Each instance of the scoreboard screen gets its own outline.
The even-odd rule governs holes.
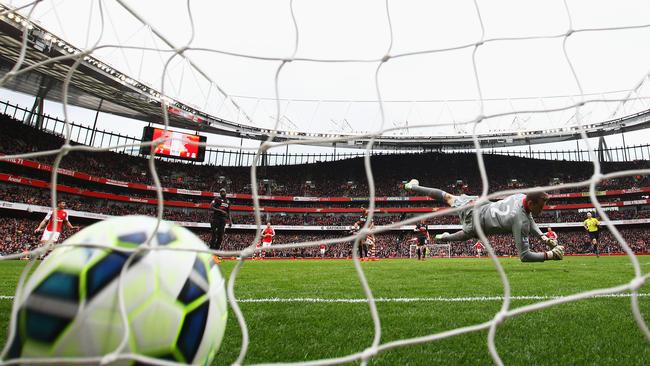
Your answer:
[[[153,153],[158,156],[203,162],[205,156],[205,147],[198,144],[203,143],[208,139],[204,136],[188,134],[146,126],[143,131],[143,142],[157,140],[161,138],[165,140],[153,147]],[[151,150],[147,145],[141,148],[141,154],[149,154]]]

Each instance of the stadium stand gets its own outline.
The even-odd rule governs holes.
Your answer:
[[[275,244],[312,240],[316,241],[344,235],[367,203],[367,187],[359,158],[335,162],[281,167],[265,167],[261,170],[259,187],[263,206],[269,211],[261,219],[286,228],[280,231],[275,240]],[[146,159],[121,153],[104,152],[89,154],[69,154],[61,163],[59,197],[67,202],[68,209],[88,214],[70,218],[84,224],[93,223],[92,214],[115,216],[129,214],[155,215],[155,192],[151,189]],[[241,249],[253,240],[249,172],[247,168],[219,167],[158,161],[157,165],[168,202],[163,213],[165,219],[186,223],[207,241],[209,214],[207,207],[214,191],[226,186],[233,200],[233,222],[241,226],[230,231],[226,238],[225,249]],[[456,193],[474,194],[478,189],[474,154],[427,153],[418,155],[379,156],[373,161],[378,195],[376,225],[387,225],[413,216],[420,212],[431,212],[432,203],[425,197],[407,196],[399,185],[416,170],[421,180]],[[603,203],[612,207],[610,218],[619,222],[623,234],[636,252],[646,252],[650,232],[636,221],[650,218],[649,192],[650,180],[646,177],[633,177],[602,182],[598,187]],[[545,185],[563,180],[572,181],[587,179],[592,167],[589,163],[535,160],[538,168],[532,173],[525,168],[532,160],[518,157],[486,155],[492,190]],[[0,163],[0,201],[45,207],[50,205],[49,180],[53,158],[49,157]],[[575,223],[559,232],[568,255],[589,252],[589,243],[579,224],[591,205],[588,199],[578,189],[552,192],[551,208],[537,219],[538,223]],[[0,119],[0,153],[9,154],[57,148],[62,142],[61,137],[33,128],[4,115]],[[1,209],[0,223],[6,228],[0,251],[5,254],[33,247],[38,240],[33,232],[42,214]],[[406,228],[400,231],[378,234],[377,253],[380,258],[409,256],[410,232]],[[315,247],[272,252],[268,257],[320,257],[319,249]],[[513,255],[516,251],[509,237],[491,237],[492,243],[498,255]],[[350,256],[351,243],[329,246],[326,257],[345,258]],[[426,221],[435,231],[442,231],[442,225],[458,225],[456,216],[441,216]],[[473,241],[453,245],[450,253],[455,256],[474,256]],[[606,231],[601,240],[603,252],[618,253],[621,248]],[[610,163],[604,169],[628,169],[648,166],[647,160],[628,163]],[[306,227],[331,227],[327,232],[295,231]],[[454,183],[449,184],[449,176],[454,177]],[[415,169],[422,166],[432,167],[427,169]],[[70,234],[64,231],[63,238]]]
[[[480,188],[475,157],[470,154],[425,153],[418,155],[397,155],[377,156],[372,163],[378,168],[375,176],[377,196],[403,196],[399,183],[410,178],[413,172],[418,172],[420,180],[431,185],[455,191],[461,190],[468,193],[478,192]],[[259,174],[260,183],[258,188],[260,194],[327,197],[360,197],[367,195],[368,189],[361,159],[349,159],[342,161],[279,167],[275,166],[264,167]],[[496,155],[486,155],[486,165],[490,174],[491,191],[551,184],[554,179],[570,181],[586,180],[591,174],[593,167],[590,163],[548,160],[535,160],[538,168],[533,171],[528,170],[530,159]],[[196,190],[216,191],[223,186],[230,192],[250,193],[249,169],[244,168],[183,164],[161,161],[156,162],[163,187]],[[110,179],[151,185],[146,159],[121,153],[103,152],[89,154],[72,152],[62,160],[61,168],[82,172],[92,176],[105,177],[110,174]],[[58,148],[63,142],[63,138],[32,128],[3,114],[0,118],[0,153],[11,154]],[[640,176],[600,182],[599,190],[608,190],[650,186],[650,177]],[[607,163],[603,165],[603,172],[647,167],[650,163],[645,160],[625,163]],[[54,157],[48,156],[33,160],[45,163],[52,163]],[[263,184],[262,179],[266,179],[271,184]],[[306,185],[308,179],[311,183]]]

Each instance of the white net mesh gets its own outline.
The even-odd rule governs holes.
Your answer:
[[[374,326],[374,333],[370,347],[348,355],[299,363],[309,365],[325,365],[359,361],[364,364],[377,355],[388,350],[435,341],[467,333],[488,330],[487,343],[494,364],[502,365],[501,357],[495,345],[496,330],[506,319],[554,306],[598,296],[630,292],[630,306],[638,327],[650,342],[650,331],[639,310],[638,291],[650,276],[643,274],[637,258],[615,226],[611,223],[596,196],[596,184],[602,180],[628,176],[649,174],[650,170],[632,170],[603,174],[597,157],[584,130],[581,108],[601,100],[625,103],[634,102],[638,97],[631,92],[621,98],[605,98],[583,92],[583,83],[571,57],[569,41],[579,34],[591,34],[650,28],[650,24],[638,24],[591,29],[574,27],[574,17],[566,0],[560,8],[569,23],[565,30],[554,34],[487,37],[480,4],[475,1],[471,7],[480,29],[480,35],[469,42],[413,52],[393,53],[393,36],[390,1],[384,3],[385,41],[383,56],[367,59],[296,58],[301,41],[300,23],[294,13],[294,1],[284,4],[291,15],[294,38],[293,48],[282,57],[240,54],[224,50],[193,48],[194,33],[182,45],[172,41],[159,32],[130,4],[125,1],[117,0],[113,3],[155,34],[158,42],[165,43],[169,48],[150,47],[164,63],[160,92],[164,96],[175,85],[167,78],[168,66],[178,59],[183,59],[191,72],[208,80],[203,91],[206,101],[221,93],[219,109],[230,109],[243,120],[248,120],[247,115],[234,100],[217,85],[199,65],[193,64],[189,54],[194,51],[233,56],[245,60],[267,61],[272,65],[276,65],[273,83],[275,95],[274,127],[270,129],[268,139],[257,148],[256,163],[251,167],[250,176],[256,224],[261,229],[260,206],[257,181],[257,169],[263,154],[272,148],[301,143],[305,141],[272,142],[282,122],[282,110],[286,110],[280,91],[283,75],[295,63],[374,64],[374,86],[380,121],[368,134],[370,140],[366,147],[365,164],[369,194],[369,224],[375,211],[375,187],[370,154],[376,137],[390,133],[430,127],[461,128],[472,133],[482,184],[479,202],[510,194],[564,188],[589,187],[591,201],[602,220],[626,253],[634,270],[634,278],[617,286],[582,292],[567,296],[546,299],[529,305],[513,308],[508,276],[480,226],[476,226],[479,238],[485,245],[503,285],[502,307],[490,321],[424,336],[381,343],[381,324],[375,300],[357,255],[359,243],[369,232],[367,225],[352,236],[309,242],[275,245],[274,250],[292,248],[313,247],[353,241],[354,265],[367,302]],[[578,129],[593,161],[593,174],[589,180],[553,186],[488,193],[490,187],[477,132],[486,121],[506,116],[527,115],[544,115],[555,111],[571,111],[575,115],[573,127]],[[426,125],[397,126],[388,124],[383,101],[382,70],[391,63],[417,56],[450,52],[464,49],[470,54],[473,78],[479,103],[475,115],[470,118]],[[476,55],[486,44],[561,39],[561,54],[578,91],[572,103],[556,107],[522,110],[513,107],[511,112],[488,113],[484,104],[481,67]],[[69,82],[78,66],[92,53],[108,48],[121,52],[144,51],[147,47],[123,47],[101,43],[101,34],[111,26],[107,16],[104,12],[105,1],[94,2],[94,13],[103,22],[92,25],[100,28],[100,36],[82,51],[35,63],[25,58],[29,26],[33,12],[48,2],[35,1],[16,8],[8,6],[2,10],[2,16],[15,21],[17,14],[21,14],[18,24],[22,22],[23,40],[19,61],[0,81],[0,88],[13,78],[36,68],[57,61],[69,60],[75,63],[67,70],[63,90],[63,111],[66,121],[66,143],[58,149],[5,156],[0,159],[25,158],[52,155],[56,157],[53,165],[51,197],[53,210],[57,199],[57,170],[63,158],[71,151],[104,151],[122,148],[126,145],[97,148],[69,144],[71,138],[68,123],[68,94]],[[230,276],[227,285],[228,301],[239,323],[242,336],[241,350],[235,364],[244,363],[249,346],[249,335],[245,317],[238,304],[234,286],[245,260],[261,249],[254,247],[260,238],[261,230],[256,230],[256,235],[250,246],[244,250],[212,252],[219,255],[240,257]],[[121,316],[125,325],[124,341],[118,348],[106,356],[74,359],[22,359],[6,360],[1,364],[38,363],[107,363],[120,359],[136,360],[161,365],[172,365],[176,363],[124,352],[128,330],[128,323],[122,295],[120,291]],[[158,204],[158,219],[162,221],[163,193],[156,169],[156,160],[152,156],[149,160],[150,172],[157,190]],[[440,211],[374,229],[375,234],[428,218],[442,216]],[[311,141],[315,144],[327,142],[345,142],[356,137],[334,137]],[[163,97],[161,114],[166,130],[169,124],[167,99]],[[194,29],[191,0],[183,10],[190,26]],[[20,280],[18,287],[23,285],[30,269],[28,265]],[[145,246],[137,250],[168,250],[164,248]],[[450,209],[444,215],[454,214],[460,209]],[[23,254],[1,258],[5,260],[15,258]],[[151,146],[159,141],[154,141],[140,145]],[[8,346],[15,334],[11,330]],[[20,304],[21,298],[14,298],[15,304]],[[478,219],[478,211],[474,211],[474,220]],[[17,305],[12,312],[15,318]]]

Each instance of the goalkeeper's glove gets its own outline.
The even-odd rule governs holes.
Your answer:
[[[552,250],[545,252],[545,253],[546,260],[561,260],[563,259],[564,251],[564,247],[559,245],[556,245]]]
[[[549,238],[545,235],[542,235],[541,238],[542,241],[547,245],[549,249],[551,249],[555,248],[558,244],[557,240],[555,239]]]

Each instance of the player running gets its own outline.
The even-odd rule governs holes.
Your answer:
[[[458,212],[463,229],[453,234],[445,233],[434,236],[436,240],[445,242],[456,241],[462,241],[477,237],[473,220],[473,210],[479,210],[478,218],[485,235],[493,234],[512,233],[520,258],[521,262],[542,262],[546,260],[563,260],[564,248],[558,245],[556,241],[545,236],[536,225],[533,216],[537,216],[541,213],[548,198],[548,194],[541,192],[537,192],[526,194],[515,194],[496,202],[484,202],[478,206],[472,204],[480,197],[464,195],[456,196],[439,189],[419,186],[418,180],[413,179],[404,185],[404,190],[425,194],[453,208],[463,208]],[[550,250],[545,252],[531,252],[528,237],[531,231],[540,237]]]
[[[584,228],[588,233],[591,240],[592,249],[598,258],[599,256],[599,249],[598,245],[599,235],[599,227],[600,223],[599,220],[592,216],[592,212],[587,212],[587,219],[583,223]]]
[[[66,205],[65,201],[58,201],[57,208],[53,211],[49,211],[44,219],[40,223],[34,232],[37,233],[44,230],[40,240],[40,244],[43,245],[47,243],[51,239],[53,243],[57,242],[62,231],[64,222],[69,229],[77,229],[69,222],[68,213],[65,209]],[[56,216],[56,227],[54,220]],[[45,227],[45,230],[42,229]]]
[[[426,246],[430,241],[430,235],[428,231],[428,228],[426,224],[424,219],[415,225],[414,232],[416,232],[416,249],[418,260],[425,260],[426,254]]]
[[[232,219],[230,213],[230,202],[226,196],[226,190],[222,187],[219,192],[219,197],[215,197],[210,206],[212,212],[211,229],[211,238],[208,246],[212,249],[220,250],[223,240],[226,222],[228,222],[231,227],[232,223]],[[216,263],[220,263],[221,259],[217,256],[212,257]]]

